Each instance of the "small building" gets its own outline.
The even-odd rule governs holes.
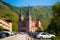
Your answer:
[[[5,18],[0,18],[0,29],[1,27],[5,30],[3,31],[7,30],[12,31],[12,21]]]
[[[40,20],[32,20],[31,13],[30,15],[30,10],[29,8],[27,15],[28,16],[24,18],[24,16],[22,14],[22,9],[20,12],[19,17],[18,21],[19,20],[18,25],[18,29],[19,33],[21,31],[31,32],[35,32],[40,26],[41,29],[42,26]]]

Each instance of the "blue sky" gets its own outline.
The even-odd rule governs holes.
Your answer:
[[[4,1],[11,4],[15,6],[35,6],[39,5],[44,6],[50,6],[54,4],[59,1],[60,1],[60,0],[2,0]]]

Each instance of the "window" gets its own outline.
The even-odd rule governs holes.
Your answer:
[[[46,35],[46,33],[42,33],[41,35]]]

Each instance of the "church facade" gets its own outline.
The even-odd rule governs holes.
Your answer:
[[[22,9],[20,12],[18,20],[19,20],[18,25],[18,30],[19,32],[23,31],[28,32],[34,32],[40,27],[42,27],[41,22],[38,20],[32,20],[31,13],[30,15],[30,10],[29,8],[27,15],[27,17],[25,19],[24,16],[22,14]]]

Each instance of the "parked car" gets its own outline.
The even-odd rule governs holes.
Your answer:
[[[29,37],[30,36],[33,36],[33,33],[32,32],[28,32]]]
[[[36,38],[50,38],[55,37],[55,35],[47,33],[48,32],[43,32],[39,33],[37,36],[36,34]]]
[[[35,36],[37,35],[41,32],[33,32],[32,36],[33,34],[33,37],[37,37]]]
[[[23,34],[22,35],[26,34],[26,32],[19,32],[19,34]]]
[[[14,31],[12,32],[14,36],[15,35],[18,33]]]
[[[0,32],[0,38],[8,37],[9,35],[9,34],[4,32]]]
[[[4,32],[9,34],[10,36],[14,35],[14,33],[9,31],[4,31]]]
[[[34,37],[39,34],[39,32],[28,32],[28,36],[29,35]]]
[[[9,31],[4,31],[5,33],[9,33],[10,36],[15,35],[18,33],[14,31],[11,32]]]

